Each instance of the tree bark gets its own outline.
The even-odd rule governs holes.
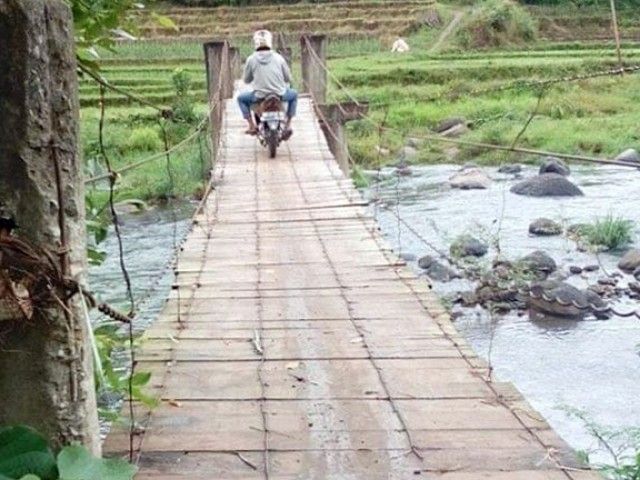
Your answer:
[[[34,245],[50,250],[68,275],[82,283],[86,268],[84,201],[81,159],[78,150],[78,112],[77,77],[71,12],[62,0],[0,0],[0,205],[3,215],[11,215],[19,225],[16,235]],[[37,310],[30,321],[18,318],[0,324],[0,424],[28,424],[48,436],[56,448],[79,440],[97,455],[100,449],[91,352],[86,324],[82,313],[79,294],[67,301],[67,309],[53,306]],[[66,245],[67,255],[60,253]]]

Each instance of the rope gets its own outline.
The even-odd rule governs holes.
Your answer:
[[[307,46],[307,50],[311,53],[321,67],[327,74],[345,93],[357,106],[361,106],[360,102],[356,99],[346,87],[337,77],[326,65],[324,60],[319,57],[317,53],[312,47],[309,41],[308,37],[305,36],[304,39]]]
[[[414,136],[414,138],[439,142],[450,143],[458,145],[474,147],[486,149],[528,154],[543,156],[553,156],[563,159],[603,164],[629,167],[637,169],[640,168],[640,164],[636,163],[582,155],[570,154],[534,149],[485,143],[455,139],[434,135],[424,135],[420,136]],[[386,130],[402,133],[400,130],[387,127]]]
[[[188,144],[196,138],[206,126],[210,119],[211,114],[220,101],[216,101],[207,114],[190,135],[172,147],[167,151],[158,152],[147,157],[119,168],[118,170],[112,169],[107,173],[95,176],[85,180],[85,184],[90,184],[116,176],[116,177],[125,172],[131,170],[158,159],[165,158],[167,154],[170,154],[179,150]]]
[[[414,137],[421,139],[455,144],[465,146],[543,156],[554,156],[562,159],[573,160],[611,165],[639,168],[637,163],[580,155],[569,154],[517,147],[517,142],[530,124],[539,109],[542,98],[549,85],[565,81],[571,81],[610,75],[619,75],[626,72],[640,71],[640,65],[609,70],[543,81],[529,82],[529,84],[541,87],[536,107],[510,146],[499,145],[454,139],[433,135],[426,135]],[[400,233],[400,223],[404,224],[417,238],[452,265],[461,268],[461,264],[429,242],[401,217],[398,207],[396,212],[391,212],[398,218],[398,229]],[[355,97],[335,76],[327,67],[311,46],[307,38],[305,38],[308,49],[319,64],[353,102],[359,105],[358,101]],[[625,318],[634,316],[640,319],[640,309],[633,311],[625,312],[619,311],[610,306],[600,307],[594,304],[588,304],[581,309],[589,309],[597,313],[610,313]],[[332,130],[323,113],[320,109],[316,109],[330,135],[337,141],[344,143]],[[398,130],[380,125],[367,116],[363,118],[379,129],[380,135],[382,131],[394,131],[398,133],[403,133]],[[396,201],[399,202],[399,179],[396,183]],[[560,300],[546,297],[544,299],[562,304]],[[494,91],[504,90],[514,85],[500,87]],[[354,163],[349,153],[348,155],[350,162]],[[315,104],[314,94],[311,94],[312,98]],[[463,271],[468,270],[463,266]],[[573,305],[578,309],[578,305]]]
[[[134,345],[133,318],[135,314],[135,302],[133,294],[131,280],[126,266],[122,236],[119,223],[118,215],[115,205],[115,194],[114,190],[117,177],[113,172],[109,157],[106,152],[104,141],[105,105],[105,88],[102,84],[100,87],[100,99],[99,142],[100,152],[103,159],[109,172],[109,206],[114,229],[117,239],[120,269],[125,282],[127,295],[130,305],[130,309],[128,316],[130,320],[127,324],[127,328],[130,358],[130,373],[128,378],[129,410],[130,419],[129,424],[129,461],[133,461],[134,449],[133,444],[135,433],[135,414],[133,402],[133,377],[136,363],[135,358]]]

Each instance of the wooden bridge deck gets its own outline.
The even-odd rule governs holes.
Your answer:
[[[499,479],[546,480],[598,478],[594,473],[576,470],[572,452],[509,384],[486,382],[486,367],[460,337],[425,281],[417,279],[388,249],[351,182],[343,176],[327,148],[308,99],[302,98],[294,136],[273,161],[267,158],[265,150],[243,134],[243,127],[234,105],[227,106],[221,160],[215,173],[217,185],[184,246],[179,263],[179,290],[174,290],[160,319],[152,326],[138,355],[139,369],[153,371],[152,384],[162,403],[150,413],[139,407],[137,417],[146,429],[134,439],[139,452],[140,480],[365,479],[369,480],[427,478],[454,480]],[[107,452],[118,453],[128,450],[128,432],[115,429],[106,441]]]

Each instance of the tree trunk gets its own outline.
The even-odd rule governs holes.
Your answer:
[[[78,150],[78,113],[77,80],[71,12],[62,0],[0,0],[0,207],[3,215],[11,215],[19,225],[16,236],[51,252],[63,271],[80,282],[84,280],[86,261],[84,198],[81,160]],[[23,317],[0,322],[0,424],[28,424],[48,436],[56,448],[74,441],[82,442],[97,455],[100,449],[91,352],[86,324],[82,313],[80,296],[76,295],[67,301],[67,309],[51,305],[37,310],[28,322]],[[60,253],[65,243],[67,255]]]

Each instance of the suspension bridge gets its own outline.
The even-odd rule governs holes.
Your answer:
[[[176,263],[175,285],[160,317],[146,333],[144,343],[136,355],[137,367],[152,373],[151,386],[160,403],[154,410],[134,404],[131,426],[114,427],[104,446],[109,454],[132,455],[140,468],[137,480],[220,479],[381,479],[436,478],[452,480],[503,479],[542,480],[600,478],[578,463],[573,452],[510,384],[492,380],[488,367],[459,335],[425,279],[418,279],[386,244],[361,197],[344,172],[344,151],[339,144],[342,133],[331,130],[333,109],[323,105],[327,74],[317,69],[322,56],[321,44],[311,41],[301,50],[315,50],[303,60],[304,89],[294,127],[295,133],[273,160],[245,131],[233,98],[234,53],[224,41],[209,45],[207,55],[212,127],[218,149],[209,192],[198,210]],[[343,122],[349,117],[340,106]]]

